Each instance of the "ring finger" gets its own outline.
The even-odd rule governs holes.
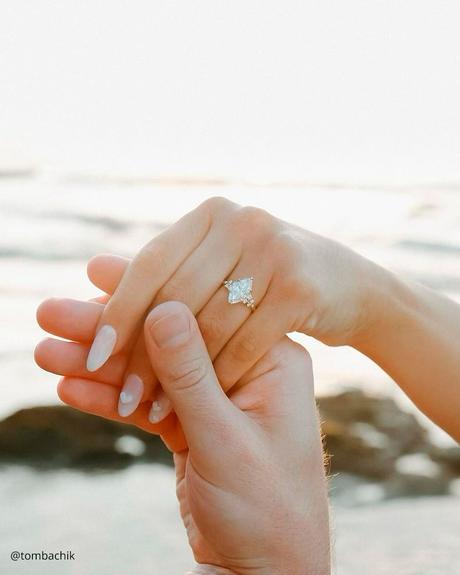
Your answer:
[[[217,232],[210,234],[188,259],[180,267],[160,290],[154,299],[151,308],[167,301],[180,301],[186,304],[194,315],[200,310],[219,288],[222,281],[234,268],[240,257],[240,245],[236,242],[229,245],[223,234]],[[130,415],[136,408],[141,398],[156,396],[148,416],[150,421],[156,423],[165,417],[172,409],[171,403],[162,390],[158,388],[158,381],[153,371],[145,349],[142,332],[140,333],[129,361],[124,378],[124,385],[120,393],[119,410],[120,415]],[[220,258],[215,258],[215,254],[220,254]],[[208,262],[214,262],[211,267]]]
[[[234,285],[226,288],[223,284],[197,316],[198,325],[206,343],[209,355],[213,361],[218,354],[230,339],[251,316],[258,314],[257,306],[262,302],[271,280],[271,269],[264,265],[251,254],[243,257],[227,279],[234,281]],[[243,301],[229,302],[234,294],[236,300],[243,298],[245,294],[253,298],[255,306],[254,312]],[[252,285],[250,290],[245,290],[241,280],[250,280]],[[240,280],[239,284],[234,280]]]

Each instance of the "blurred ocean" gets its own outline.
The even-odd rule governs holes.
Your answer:
[[[221,194],[239,202],[261,206],[283,218],[339,240],[400,273],[420,281],[460,301],[460,190],[444,187],[352,189],[344,187],[276,185],[268,186],[236,182],[208,183],[191,181],[187,183],[85,178],[43,173],[32,176],[0,179],[0,222],[3,232],[0,238],[1,279],[0,304],[0,379],[2,383],[1,417],[21,407],[56,403],[56,377],[42,372],[33,362],[33,347],[43,334],[34,321],[35,308],[42,299],[53,295],[86,298],[97,294],[85,276],[86,259],[99,252],[112,252],[131,256],[158,231],[210,195]],[[0,499],[3,519],[0,533],[2,556],[13,549],[26,550],[62,548],[75,550],[81,559],[75,564],[48,565],[46,573],[100,573],[127,572],[135,561],[137,573],[183,573],[190,564],[190,554],[178,519],[174,491],[174,478],[171,469],[136,465],[126,471],[96,476],[70,471],[39,473],[15,467],[1,470]],[[460,498],[450,497],[376,503],[380,496],[370,489],[369,506],[350,508],[337,501],[334,505],[334,527],[338,572],[347,575],[368,572],[362,565],[373,563],[373,573],[442,574],[460,564],[457,538]],[[328,348],[306,337],[298,337],[312,352],[318,393],[328,393],[352,384],[381,395],[390,394],[409,410],[410,403],[382,371],[361,355],[349,348]],[[15,564],[15,571],[28,575],[43,572],[38,564]],[[447,436],[420,416],[440,443],[453,444]]]

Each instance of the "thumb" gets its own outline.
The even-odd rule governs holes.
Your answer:
[[[190,449],[195,452],[199,450],[203,452],[215,450],[218,438],[234,429],[236,425],[240,425],[241,413],[232,403],[223,392],[215,374],[214,369],[194,316],[185,305],[179,302],[170,301],[157,306],[147,316],[144,327],[146,347],[154,370],[165,392],[171,401],[182,426]]]

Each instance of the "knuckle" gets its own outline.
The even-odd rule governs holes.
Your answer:
[[[198,386],[207,378],[209,371],[209,364],[203,356],[199,356],[183,362],[175,367],[171,368],[169,376],[170,382],[176,390],[188,390],[196,386]]]
[[[299,258],[303,256],[303,243],[294,230],[286,229],[280,229],[272,236],[270,243],[270,250],[278,260],[288,265],[293,263],[295,261],[299,262]]]
[[[150,275],[154,269],[163,269],[166,263],[166,255],[162,245],[157,241],[154,240],[143,246],[134,260],[132,265],[136,273],[142,276]]]
[[[105,320],[115,327],[116,326],[120,326],[123,324],[123,320],[126,316],[126,303],[125,298],[115,295],[109,300],[102,313],[101,317],[104,317]]]
[[[261,363],[264,372],[266,371],[270,371],[278,366],[283,365],[286,361],[288,354],[288,349],[289,343],[285,344],[285,340],[281,340],[270,349],[263,357]]]
[[[234,205],[231,201],[224,197],[220,196],[215,196],[205,200],[201,205],[200,203],[200,208],[206,211],[211,215],[213,215],[219,212],[224,211],[230,209]]]
[[[311,368],[312,366],[312,359],[310,354],[308,350],[302,345],[300,343],[289,340],[289,349],[286,354],[288,359],[293,359],[297,358]]]
[[[198,317],[198,324],[202,335],[205,342],[210,342],[221,341],[224,335],[224,323],[221,318],[213,314],[214,315],[209,315]]]
[[[287,298],[290,300],[298,301],[299,300],[304,300],[307,295],[306,292],[305,284],[300,277],[296,274],[291,274],[293,275],[284,276],[281,281],[281,291],[283,298]]]
[[[305,370],[312,367],[312,362],[310,354],[304,346],[287,338],[286,337],[278,347],[278,354],[275,359],[275,363],[283,367],[288,368],[299,363],[305,366]]]
[[[253,233],[270,232],[273,230],[275,223],[275,218],[270,214],[264,210],[256,207],[246,206],[238,210],[235,215],[235,225],[240,231]]]
[[[293,274],[281,277],[279,287],[279,301],[290,301],[289,315],[290,317],[291,331],[303,330],[306,329],[308,333],[311,333],[318,321],[318,310],[320,309],[321,295],[317,288],[308,276],[300,274]]]
[[[155,300],[155,304],[162,303],[168,301],[182,301],[184,293],[184,283],[176,280],[174,277],[169,279],[167,283],[160,289],[156,295]]]

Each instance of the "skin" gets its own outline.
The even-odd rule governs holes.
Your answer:
[[[164,431],[163,439],[173,449],[180,511],[197,564],[192,574],[234,573],[240,575],[327,575],[330,571],[328,509],[321,439],[314,397],[312,368],[310,358],[304,349],[287,338],[281,340],[245,374],[227,397],[218,381],[195,318],[183,303],[167,302],[156,307],[147,317],[144,328],[145,345],[149,360],[173,406],[179,426],[172,425]],[[71,377],[62,378],[58,392],[64,401],[80,409],[101,405],[107,417],[116,417],[116,395],[111,381],[122,372],[126,358],[111,359],[100,373],[101,382]],[[69,363],[81,361],[85,350],[78,345],[55,341],[54,346],[66,346]],[[89,330],[91,324],[82,320],[79,327],[82,331]],[[187,449],[183,449],[177,434],[184,434]],[[146,421],[139,415],[134,415],[132,423]]]
[[[139,411],[145,413],[144,403],[156,398],[162,406],[161,417],[167,417],[172,408],[161,388],[148,360],[141,325],[148,310],[164,301],[175,300],[184,302],[196,316],[221,385],[226,392],[285,334],[294,331],[302,332],[330,345],[349,345],[368,356],[385,370],[424,413],[454,437],[460,440],[460,346],[460,305],[416,283],[407,282],[339,244],[282,221],[259,209],[242,207],[222,198],[211,198],[145,246],[133,260],[110,256],[98,256],[89,263],[88,274],[95,285],[112,296],[100,313],[89,311],[82,302],[45,302],[39,310],[39,321],[45,329],[62,337],[69,337],[64,310],[78,323],[78,318],[90,313],[99,318],[87,333],[68,338],[89,344],[102,325],[112,325],[116,330],[117,338],[111,361],[120,354],[127,359],[121,379],[123,383],[129,374],[138,374],[144,383]],[[222,281],[230,277],[234,279],[255,275],[253,292],[258,309],[253,313],[242,304],[229,305]],[[66,375],[64,358],[59,353],[48,366],[51,370]]]
[[[361,292],[355,288],[365,276],[366,261],[344,247],[277,219],[261,210],[242,207],[221,198],[213,198],[191,212],[145,246],[135,258],[123,266],[123,275],[115,287],[106,285],[105,274],[97,270],[98,266],[111,267],[107,261],[93,260],[89,266],[89,276],[99,287],[113,294],[96,327],[96,334],[104,326],[111,325],[118,334],[112,355],[129,348],[133,352],[123,380],[131,374],[139,375],[144,384],[144,397],[153,397],[157,382],[147,360],[139,327],[148,310],[161,302],[171,300],[183,301],[196,316],[224,391],[228,391],[243,374],[287,332],[302,331],[332,345],[346,344],[359,331],[361,324]],[[222,286],[224,279],[245,277],[256,273],[253,290],[257,308],[254,314],[243,305],[227,305],[227,289]],[[338,273],[342,279],[339,284],[336,280]]]
[[[42,304],[37,311],[37,318],[41,327],[50,333],[69,340],[46,338],[37,345],[35,351],[35,361],[44,370],[63,376],[58,385],[58,394],[62,401],[82,411],[109,419],[134,425],[150,433],[160,434],[171,451],[180,451],[186,449],[187,444],[176,414],[172,412],[158,424],[150,423],[148,417],[151,399],[144,400],[130,416],[123,417],[118,414],[118,400],[123,379],[129,359],[128,355],[121,353],[114,356],[98,371],[97,376],[86,369],[86,360],[92,335],[105,304],[108,298],[103,297],[87,302],[56,298],[48,300]]]

